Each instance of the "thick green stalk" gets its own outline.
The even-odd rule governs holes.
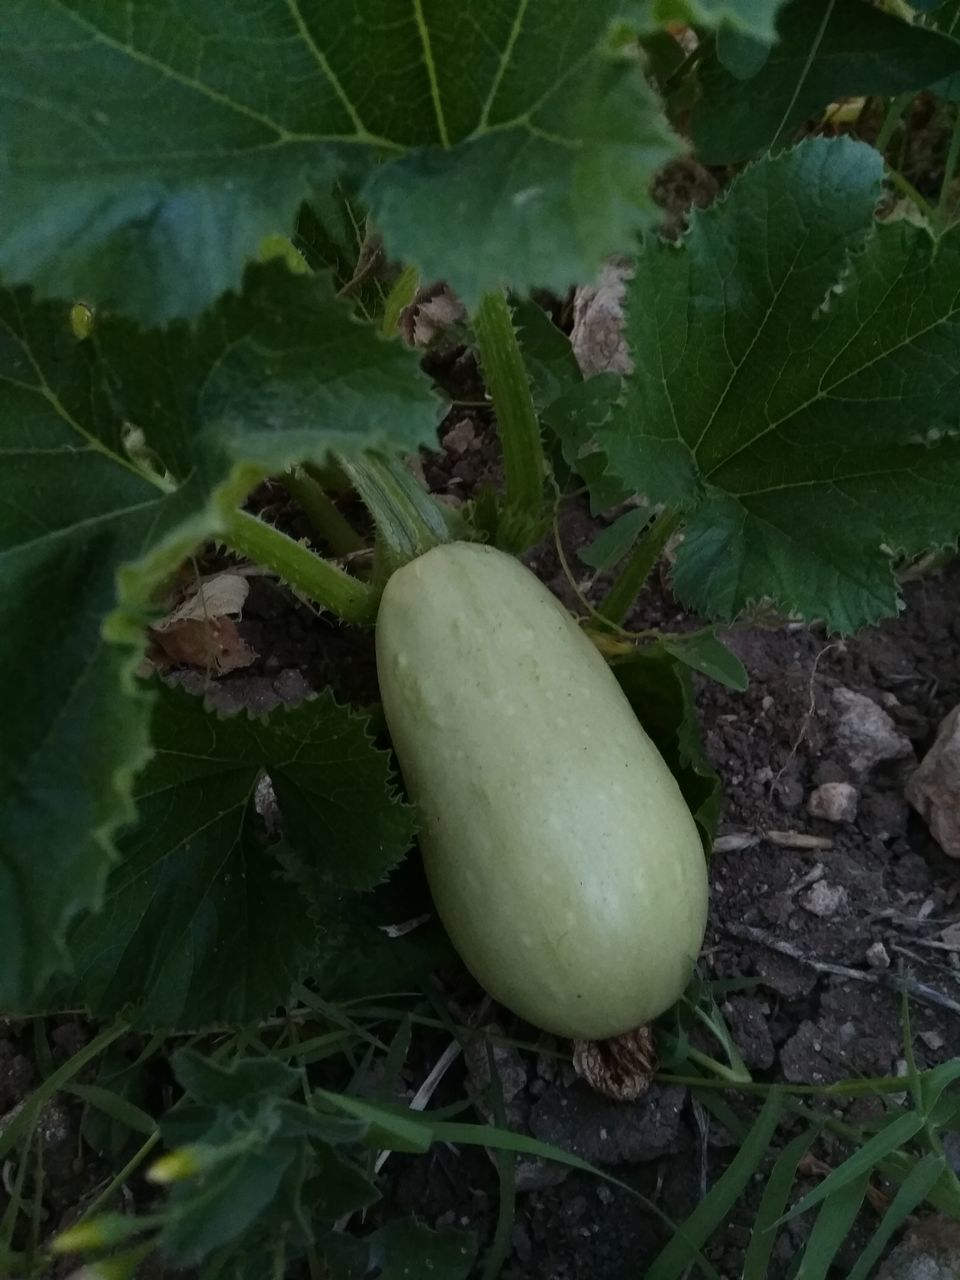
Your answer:
[[[536,527],[542,516],[544,479],[546,467],[539,425],[527,373],[518,344],[510,307],[502,291],[496,290],[485,294],[474,316],[474,329],[486,385],[494,408],[503,450],[506,479],[506,504],[517,526]]]
[[[662,552],[669,538],[679,525],[681,518],[680,512],[664,510],[640,537],[624,566],[598,611],[603,618],[618,626],[622,623]]]
[[[289,494],[298,502],[314,528],[336,556],[345,556],[364,549],[364,542],[318,483],[302,469],[298,468],[283,475],[281,481]]]
[[[377,578],[383,580],[395,570],[439,544],[449,540],[450,535],[445,513],[419,482],[401,456],[368,453],[356,461],[342,457],[338,461],[373,518],[377,531]]]
[[[375,619],[378,600],[377,595],[372,589],[337,567],[324,560],[279,530],[244,511],[238,510],[231,515],[227,529],[219,534],[220,538],[228,547],[276,573],[279,577],[316,602],[349,622],[360,623],[371,622]]]

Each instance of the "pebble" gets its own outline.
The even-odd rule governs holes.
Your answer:
[[[928,1049],[935,1052],[943,1048],[945,1041],[943,1035],[939,1032],[935,1030],[928,1030],[919,1032],[919,1037]]]
[[[889,954],[883,942],[879,940],[871,944],[867,950],[865,958],[869,966],[876,969],[884,969],[889,968],[891,962]]]
[[[856,787],[846,782],[827,782],[814,789],[808,797],[807,808],[812,816],[834,823],[851,823],[856,817],[859,800],[859,793]]]
[[[841,886],[832,886],[824,880],[818,880],[800,899],[801,906],[810,913],[821,918],[829,918],[836,914],[847,905],[847,890]]]
[[[837,746],[857,773],[865,774],[884,761],[902,759],[913,754],[913,748],[909,740],[898,731],[890,715],[869,697],[844,687],[838,687],[833,692],[833,701],[840,713],[836,728]]]
[[[908,800],[927,822],[934,838],[946,854],[954,858],[960,858],[960,706],[956,706],[941,722],[933,745],[907,784],[906,795]]]

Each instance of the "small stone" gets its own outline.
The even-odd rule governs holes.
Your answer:
[[[473,422],[468,418],[463,418],[456,422],[446,433],[443,438],[443,447],[447,450],[456,454],[464,454],[474,443],[476,434]]]
[[[869,966],[876,969],[884,969],[889,968],[891,962],[889,954],[882,940],[877,940],[867,949],[865,958]]]
[[[829,918],[836,914],[847,905],[847,890],[841,886],[831,886],[824,880],[818,880],[800,899],[801,904],[809,913],[821,918]]]
[[[926,1047],[933,1052],[935,1052],[943,1048],[945,1041],[943,1036],[939,1031],[933,1030],[928,1030],[919,1032],[919,1037]]]
[[[856,817],[859,799],[859,793],[856,787],[846,782],[827,782],[812,790],[808,798],[807,807],[812,816],[834,823],[851,823]]]
[[[774,698],[770,695],[765,695],[762,700],[761,707],[764,712],[769,711],[774,705]]]
[[[933,745],[906,785],[906,798],[928,823],[932,835],[945,853],[954,858],[960,858],[960,704],[941,722]]]
[[[960,1224],[937,1214],[917,1219],[902,1242],[893,1249],[878,1271],[876,1280],[955,1280],[960,1273]]]
[[[840,713],[836,736],[837,746],[857,773],[865,774],[884,761],[902,759],[913,754],[912,745],[904,735],[898,732],[890,715],[874,701],[864,695],[840,686],[833,691],[833,701]]]

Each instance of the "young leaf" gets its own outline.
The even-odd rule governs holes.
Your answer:
[[[637,507],[626,512],[605,529],[586,547],[578,551],[578,557],[582,562],[599,571],[603,572],[613,569],[623,558],[631,548],[638,535],[645,526],[650,523],[651,515],[649,508]]]
[[[636,367],[622,403],[595,431],[616,475],[654,500],[688,509],[687,524],[675,567],[675,586],[682,601],[712,617],[729,618],[763,596],[807,617],[823,617],[831,629],[847,631],[896,611],[898,602],[890,549],[912,553],[956,540],[960,521],[955,495],[960,478],[960,442],[952,432],[960,403],[960,348],[956,297],[960,266],[960,231],[933,241],[925,230],[904,223],[876,226],[871,215],[880,190],[881,161],[875,150],[849,141],[817,139],[747,170],[722,203],[696,217],[682,246],[647,243],[629,288],[628,334]]]
[[[292,1093],[302,1079],[302,1071],[290,1068],[276,1058],[256,1058],[236,1059],[222,1063],[188,1049],[181,1049],[172,1056],[172,1065],[177,1081],[192,1100],[208,1107],[241,1107],[274,1097],[282,1098]]]
[[[877,7],[854,0],[794,0],[782,10],[777,24],[778,38],[758,73],[745,80],[721,64],[718,52],[707,54],[699,69],[702,95],[693,114],[692,133],[699,157],[705,164],[726,164],[748,159],[776,141],[788,142],[796,126],[838,99],[860,95],[892,95],[927,87],[960,70],[960,43],[939,32],[906,22]]]
[[[540,411],[566,391],[582,382],[582,376],[568,336],[556,325],[542,308],[532,299],[513,300],[514,322],[535,405]]]
[[[686,635],[662,635],[659,642],[665,650],[684,664],[735,691],[742,692],[748,687],[748,676],[740,660],[717,637],[713,631],[701,631]]]
[[[76,927],[70,940],[82,993],[98,1013],[133,1005],[140,1025],[195,1025],[207,1022],[245,1022],[267,1014],[285,1000],[322,942],[301,884],[259,835],[253,795],[260,773],[268,770],[284,816],[285,835],[300,861],[322,872],[322,883],[360,888],[376,884],[405,852],[412,835],[411,812],[391,797],[388,757],[371,746],[363,722],[325,696],[260,723],[244,717],[220,721],[189,695],[165,691],[158,701],[154,725],[155,756],[134,787],[140,821],[120,841],[121,863],[110,877],[104,908]]]
[[[601,430],[610,426],[614,407],[620,392],[620,379],[613,373],[603,373],[569,387],[548,404],[541,415],[542,421],[556,434],[565,463],[584,480],[589,490],[591,514],[596,515],[630,497],[636,492],[608,471],[608,457],[598,445],[597,438]]]
[[[379,0],[263,6],[254,0],[212,0],[185,13],[178,0],[158,0],[135,13],[82,0],[15,0],[7,14],[0,59],[4,95],[0,269],[14,282],[31,281],[45,295],[79,297],[152,325],[199,313],[238,280],[266,236],[290,231],[301,202],[349,168],[365,195],[390,255],[418,265],[426,279],[446,279],[471,307],[483,292],[504,283],[563,287],[591,274],[605,255],[628,244],[637,225],[653,211],[647,190],[653,170],[676,150],[637,64],[627,52],[607,49],[607,31],[620,6],[613,0],[529,0],[485,8],[482,19],[456,5],[411,5],[385,21]],[[70,76],[62,76],[62,50],[70,50]]]

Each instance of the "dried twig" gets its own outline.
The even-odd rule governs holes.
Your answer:
[[[728,935],[746,941],[754,942],[818,972],[884,987],[905,993],[921,1001],[960,1015],[960,1002],[955,1001],[929,986],[905,975],[875,970],[868,971],[816,960],[806,955],[794,944],[770,937],[758,928],[744,925],[727,924],[722,927]]]
[[[810,673],[808,689],[808,708],[802,719],[797,736],[791,747],[788,757],[781,768],[771,781],[769,788],[771,794],[796,756],[805,737],[810,723],[816,711],[815,679],[820,661],[827,653],[836,648],[840,647],[841,642],[835,641],[826,645],[815,655]]]

